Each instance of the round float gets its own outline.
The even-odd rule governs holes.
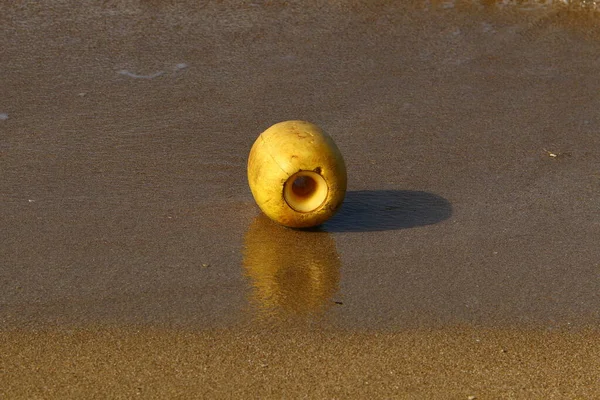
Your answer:
[[[248,182],[254,198],[260,209],[271,219],[285,226],[296,228],[305,228],[319,225],[332,217],[342,204],[346,192],[347,178],[345,165],[342,155],[332,138],[317,126],[309,122],[296,120],[277,123],[261,133],[253,145],[248,160]]]

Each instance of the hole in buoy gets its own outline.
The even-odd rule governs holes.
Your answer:
[[[315,181],[311,177],[307,176],[301,176],[296,178],[293,182],[292,186],[292,190],[294,194],[300,197],[306,197],[312,195],[317,185]]]
[[[301,212],[310,212],[318,208],[323,204],[327,197],[328,191],[328,187],[324,178],[319,174],[313,171],[301,171],[289,177],[284,186],[283,196],[285,200],[290,207],[296,211]]]

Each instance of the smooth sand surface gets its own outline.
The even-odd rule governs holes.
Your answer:
[[[600,26],[594,1],[541,5],[505,2],[280,1],[210,2],[127,1],[106,3],[55,1],[50,4],[15,1],[0,4],[0,247],[0,398],[204,397],[209,398],[359,398],[600,398],[599,368],[600,278],[600,82],[599,78]],[[340,213],[316,231],[293,231],[274,224],[259,214],[246,183],[246,155],[259,133],[275,122],[301,118],[318,124],[336,140],[348,166],[349,192]]]

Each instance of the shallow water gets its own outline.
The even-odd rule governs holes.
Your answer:
[[[21,2],[0,6],[3,43],[0,47],[0,135],[1,199],[0,318],[3,328],[137,324],[209,328],[259,322],[292,321],[345,328],[392,329],[470,324],[479,326],[596,327],[600,318],[600,251],[597,245],[600,228],[599,96],[600,39],[594,3],[416,2],[402,7],[392,2],[317,2],[311,3],[257,2],[206,4],[135,1],[100,6],[54,2],[51,7]],[[349,174],[348,199],[339,214],[315,232],[292,231],[272,224],[259,215],[246,184],[246,157],[254,138],[271,124],[288,119],[306,119],[318,124],[334,137],[345,158]]]

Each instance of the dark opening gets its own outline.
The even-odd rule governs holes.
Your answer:
[[[316,182],[311,178],[307,176],[300,176],[294,180],[292,186],[292,190],[295,195],[301,197],[307,197],[313,194],[315,190],[316,186]]]

